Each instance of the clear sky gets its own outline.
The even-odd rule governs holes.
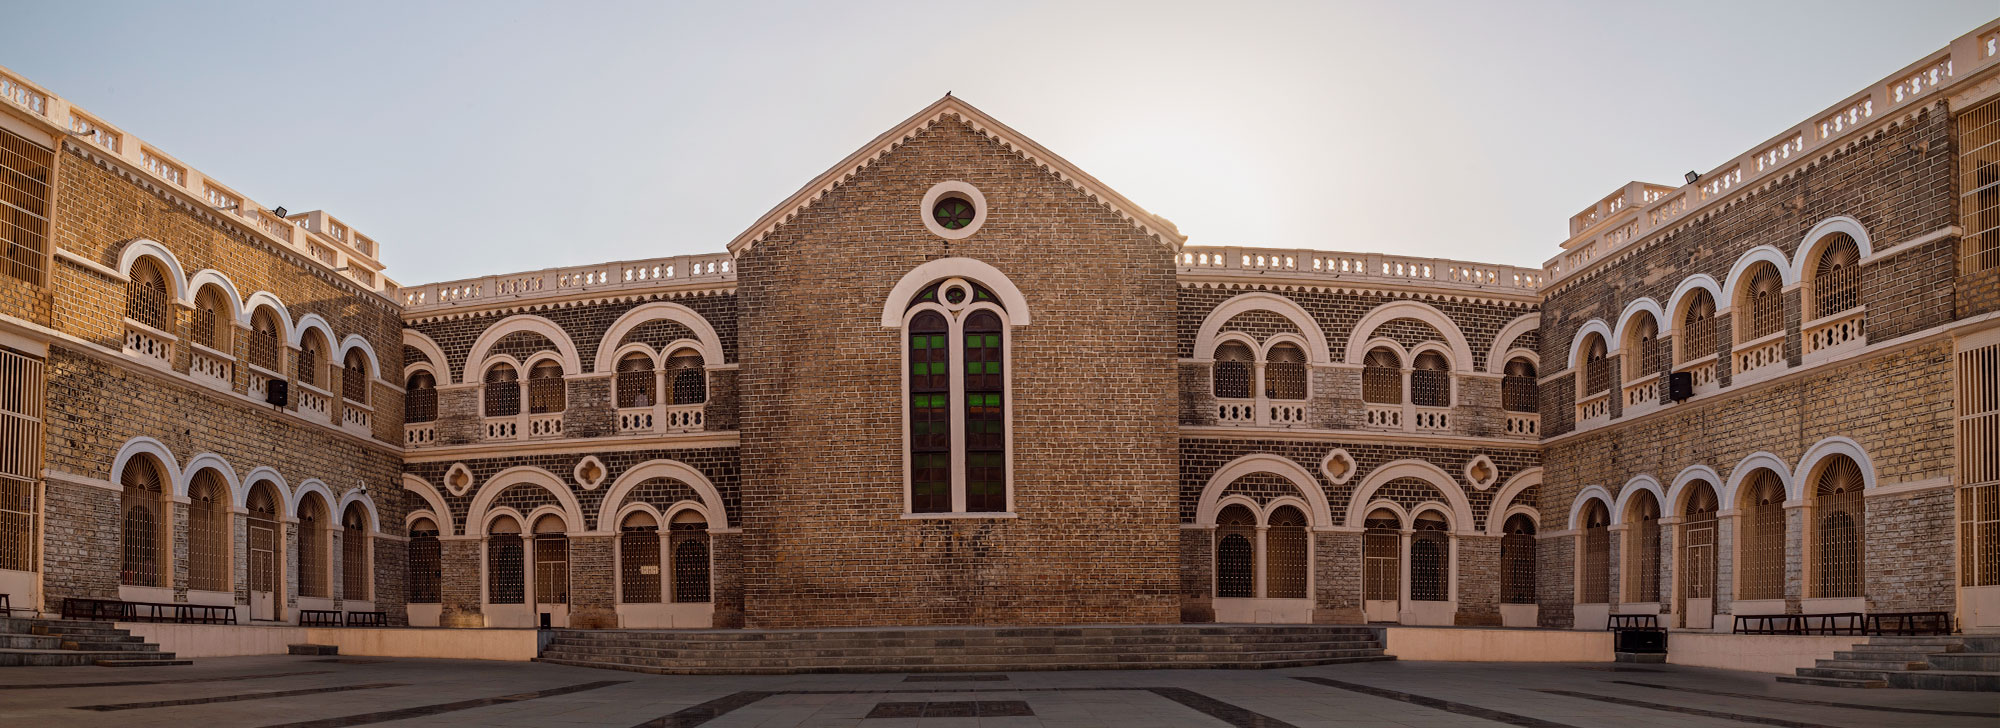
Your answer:
[[[1174,221],[1192,242],[1425,255],[1534,266],[1555,254],[1569,216],[1631,179],[1677,184],[1688,169],[1706,171],[1999,15],[1996,0],[1865,1],[1624,3],[1592,2],[981,2],[662,3],[568,2],[108,3],[0,0],[4,64],[265,204],[328,210],[380,242],[391,277],[409,283],[622,259],[717,251],[772,206],[855,149],[949,90],[1055,151],[1149,210]]]

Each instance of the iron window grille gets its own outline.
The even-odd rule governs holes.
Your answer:
[[[553,361],[543,361],[534,365],[529,371],[529,410],[531,414],[540,414],[562,412],[566,407],[566,388],[561,365]]]
[[[1537,604],[1536,529],[1533,520],[1524,514],[1515,514],[1506,521],[1501,542],[1501,602],[1507,604]]]
[[[948,324],[942,314],[926,310],[913,318],[909,329],[911,455],[912,511],[918,513],[937,513],[951,511],[951,453]]]
[[[1539,389],[1535,367],[1529,360],[1517,358],[1507,362],[1502,381],[1502,401],[1505,411],[1524,413],[1537,413],[1539,409]]]
[[[566,604],[569,600],[568,585],[568,541],[564,534],[537,533],[533,539],[536,562],[536,602],[544,604]]]
[[[1957,408],[1956,449],[1961,483],[1958,505],[1960,584],[1967,587],[2000,585],[2000,343],[1957,352]],[[1987,113],[1994,113],[2000,106],[1987,104]]]
[[[1452,385],[1448,361],[1436,352],[1428,351],[1415,356],[1411,376],[1411,404],[1424,407],[1447,407],[1451,405]]]
[[[523,538],[517,533],[495,533],[489,535],[487,546],[487,601],[492,604],[517,605],[525,603],[524,557]]]
[[[1834,455],[1823,468],[1816,483],[1813,507],[1817,556],[1813,585],[1814,595],[1823,598],[1848,598],[1863,596],[1865,557],[1866,509],[1863,494],[1863,475],[1856,461],[1843,455]]]
[[[514,368],[505,364],[498,364],[488,370],[484,378],[483,395],[483,414],[487,417],[513,416],[520,414],[520,384],[518,380],[518,374]]]
[[[1785,598],[1786,544],[1786,519],[1783,506],[1785,491],[1782,482],[1770,470],[1760,470],[1753,477],[1745,491],[1740,521],[1743,525],[1743,536],[1740,540],[1742,600],[1772,600]]]
[[[1410,588],[1412,601],[1449,601],[1449,556],[1450,546],[1447,524],[1433,513],[1426,513],[1415,519],[1411,539],[1411,565]]]
[[[196,475],[189,489],[188,535],[188,589],[208,591],[230,591],[229,550],[233,540],[230,531],[229,499],[227,486],[213,470],[204,469]]]
[[[4,253],[6,274],[33,285],[43,285],[45,278],[45,263],[48,243],[50,187],[52,180],[53,151],[6,130],[0,130],[0,253]]]
[[[143,260],[134,266],[127,286],[126,305],[126,316],[155,329],[170,332],[172,325],[168,306],[169,290],[164,275],[157,264],[150,260]]]
[[[311,386],[318,386],[319,369],[324,358],[322,345],[315,334],[308,334],[302,344],[296,367],[296,376],[301,384]]]
[[[619,408],[652,407],[658,400],[657,391],[657,379],[652,359],[643,353],[633,352],[620,359],[617,365],[616,388]]]
[[[662,598],[661,543],[656,523],[648,522],[643,525],[625,525],[619,536],[621,601],[625,603],[660,603]]]
[[[1642,603],[1655,603],[1659,601],[1659,593],[1662,540],[1660,525],[1661,512],[1657,501],[1648,493],[1641,493],[1630,507],[1628,518],[1632,525],[1626,531],[1632,545],[1632,551],[1627,562],[1631,571],[1627,578],[1627,601]]]
[[[1586,341],[1585,368],[1586,394],[1595,394],[1609,391],[1612,385],[1613,373],[1612,362],[1608,358],[1608,347],[1602,336],[1593,333]]]
[[[2000,102],[1990,101],[1958,114],[1955,119],[1957,128],[1959,211],[1960,226],[1964,232],[1961,241],[1961,270],[1967,274],[2000,267]]]
[[[678,405],[700,404],[705,402],[707,397],[706,374],[703,357],[692,352],[682,352],[669,357],[667,364],[668,378],[672,385],[673,404]]]
[[[165,585],[164,575],[166,554],[161,548],[165,540],[163,511],[164,495],[161,467],[152,457],[142,455],[129,461],[121,477],[122,553],[121,585],[159,587]]]
[[[347,354],[342,371],[342,395],[345,400],[364,405],[368,402],[369,378],[366,360],[358,349]]]
[[[246,501],[249,556],[249,571],[250,591],[259,593],[276,594],[280,583],[278,557],[281,550],[278,534],[282,533],[275,498],[269,485],[261,483],[253,487]]]
[[[358,505],[351,505],[343,519],[342,545],[343,555],[342,569],[343,573],[343,585],[342,598],[348,600],[368,600],[369,573],[372,569],[369,560],[368,536],[365,519]]]
[[[438,537],[440,533],[435,529],[414,529],[409,532],[410,538],[408,546],[407,569],[409,584],[409,602],[419,604],[433,604],[441,602],[441,542]]]
[[[0,347],[0,570],[31,571],[35,569],[38,540],[36,497],[44,463],[43,414],[45,391],[45,365],[43,361]]]
[[[1307,596],[1309,562],[1309,543],[1306,517],[1294,507],[1279,507],[1270,515],[1265,533],[1266,551],[1266,597],[1299,599]]]
[[[1682,324],[1682,335],[1681,356],[1683,361],[1691,361],[1718,353],[1717,334],[1716,304],[1713,298],[1706,290],[1696,289],[1691,295]]]
[[[1582,604],[1600,604],[1609,602],[1610,543],[1608,511],[1601,502],[1593,501],[1585,512],[1585,527],[1581,536],[1582,570],[1578,602]]]
[[[1216,596],[1223,598],[1255,598],[1255,551],[1254,544],[1256,519],[1248,509],[1240,505],[1232,505],[1223,509],[1217,516],[1216,547]]]
[[[1298,400],[1307,399],[1308,381],[1307,359],[1304,351],[1295,345],[1284,343],[1271,348],[1265,368],[1266,397],[1275,400]]]
[[[329,582],[328,516],[325,505],[315,496],[308,495],[299,509],[297,554],[299,569],[299,595],[304,597],[327,598],[331,597]]]
[[[205,287],[191,315],[189,334],[193,342],[210,349],[222,349],[217,343],[223,340],[218,331],[218,321],[226,321],[226,317],[218,316],[216,308],[218,302],[214,300],[212,292]]]
[[[434,422],[437,418],[437,391],[434,377],[428,372],[419,371],[411,375],[407,381],[404,401],[405,423],[416,424]]]
[[[1363,379],[1363,398],[1365,402],[1377,404],[1403,404],[1402,364],[1399,357],[1393,352],[1385,348],[1372,349],[1364,358]]]
[[[1364,599],[1370,601],[1401,601],[1401,546],[1400,523],[1394,516],[1378,513],[1366,519],[1363,537],[1364,575]]]
[[[1746,292],[1747,326],[1742,341],[1751,341],[1784,331],[1782,285],[1782,279],[1776,267],[1766,261],[1757,265]]]
[[[250,364],[272,372],[279,372],[281,346],[277,325],[268,309],[259,308],[252,318],[252,329],[247,338],[247,354]]]
[[[1254,377],[1254,355],[1248,347],[1238,342],[1231,341],[1218,346],[1215,352],[1215,363],[1212,372],[1212,388],[1217,399],[1249,399],[1252,395],[1252,384]]]
[[[1815,318],[1831,316],[1860,306],[1860,255],[1857,243],[1845,233],[1835,233],[1825,249],[1819,255],[1812,284]]]
[[[711,580],[710,546],[706,521],[685,512],[670,523],[670,540],[674,568],[673,599],[675,603],[704,603],[712,601]]]
[[[1717,513],[1719,509],[1719,501],[1711,485],[1704,481],[1696,481],[1690,484],[1681,529],[1680,545],[1681,559],[1679,578],[1683,599],[1713,599],[1716,594],[1718,530]]]

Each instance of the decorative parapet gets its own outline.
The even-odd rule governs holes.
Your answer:
[[[1994,21],[1952,41],[1949,45],[1908,66],[1676,188],[1634,182],[1570,219],[1570,237],[1562,244],[1563,252],[1544,263],[1546,284],[1557,284],[1592,267],[1615,251],[1694,218],[1742,190],[1784,174],[1811,159],[1829,153],[1892,120],[1913,112],[1955,85],[1972,81],[2000,64],[2000,21]]]
[[[682,284],[733,284],[736,276],[731,255],[725,253],[604,263],[489,276],[409,286],[398,289],[396,298],[408,316],[430,315],[458,308],[467,309],[543,299],[630,292]]]
[[[1545,282],[1542,272],[1535,269],[1443,259],[1299,249],[1255,248],[1228,246],[1184,246],[1178,261],[1178,273],[1184,277],[1254,278],[1275,276],[1323,281],[1328,285],[1361,283],[1408,284],[1533,295]]]
[[[12,111],[43,122],[50,133],[149,176],[163,188],[183,191],[194,204],[204,204],[220,217],[233,218],[243,229],[263,236],[282,247],[295,250],[337,274],[343,274],[360,288],[388,296],[398,285],[384,276],[374,241],[333,220],[323,211],[295,213],[281,219],[259,203],[174,157],[89,113],[4,67],[0,67],[0,98],[16,107]]]

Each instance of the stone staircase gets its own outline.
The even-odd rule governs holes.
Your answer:
[[[658,674],[783,674],[833,672],[997,672],[1043,670],[1193,668],[1271,668],[1391,660],[1384,652],[1383,630],[1369,627],[1294,625],[1165,625],[1022,628],[886,628],[874,629],[648,631],[606,630],[557,630],[537,661]]]
[[[1836,652],[1835,658],[1817,660],[1817,667],[1797,669],[1797,676],[1778,676],[1780,682],[1840,687],[1871,688],[1889,687],[1937,690],[2000,692],[2000,636],[1875,636],[1847,651]]]
[[[175,654],[159,651],[157,645],[106,622],[67,620],[0,618],[0,666],[80,666],[131,667],[193,664],[191,660],[175,659]]]

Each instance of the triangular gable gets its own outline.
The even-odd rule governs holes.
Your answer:
[[[1151,237],[1178,251],[1186,240],[1172,223],[1153,215],[1057,155],[958,98],[948,95],[871,141],[769,211],[727,245],[730,253],[738,257],[824,196],[932,125],[948,120],[969,124],[974,130],[1054,174]]]

